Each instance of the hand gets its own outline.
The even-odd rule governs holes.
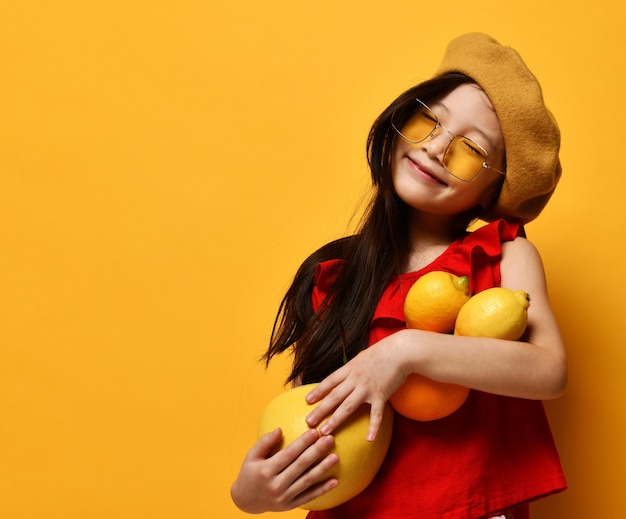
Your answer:
[[[271,455],[272,451],[279,445],[282,439],[282,430],[276,429],[260,438],[246,455],[237,479],[231,487],[231,496],[234,502],[242,511],[250,513],[262,513],[268,511],[284,511],[298,507],[324,494],[338,485],[337,479],[331,479],[318,483],[324,474],[338,462],[337,454],[327,454],[333,445],[335,439],[331,436],[320,436],[316,430],[309,430],[283,449]]]
[[[330,434],[355,411],[366,402],[371,405],[369,426],[367,436],[367,441],[374,441],[379,430],[386,404],[389,398],[406,379],[409,373],[404,366],[399,350],[401,333],[395,333],[363,351],[325,379],[305,397],[310,404],[320,401],[319,405],[306,417],[309,427],[317,427],[327,416],[332,415],[319,429],[321,434]]]

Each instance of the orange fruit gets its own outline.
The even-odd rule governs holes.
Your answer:
[[[337,478],[339,485],[327,493],[300,507],[309,510],[322,510],[338,506],[363,491],[371,482],[382,464],[391,441],[393,418],[393,411],[387,405],[376,439],[372,442],[367,441],[366,437],[369,426],[370,405],[363,405],[356,411],[333,434],[335,440],[333,450],[339,457],[339,462],[325,475],[323,479]],[[310,384],[290,389],[278,395],[266,406],[260,421],[258,431],[259,437],[280,427],[283,432],[283,440],[278,450],[283,448],[309,429],[305,418],[317,404],[309,405],[304,398],[316,384]]]
[[[424,275],[415,282],[407,294],[404,305],[405,320],[409,328],[445,333],[452,332],[460,309],[470,299],[469,286],[469,278],[441,271],[433,271]],[[423,421],[435,420],[449,415],[461,406],[469,394],[469,389],[461,386],[434,381],[418,374],[412,374],[390,398],[390,403],[397,412],[411,419]]]
[[[465,401],[469,394],[469,388],[453,384],[438,382],[418,374],[411,374],[398,390],[391,396],[390,403],[395,410],[404,416],[419,421],[429,421],[439,419],[449,415],[460,407]]]
[[[432,271],[419,278],[408,291],[404,304],[404,313],[407,325],[410,328],[446,333],[453,331],[457,315],[462,305],[470,299],[468,276],[458,276],[442,271]]]
[[[461,309],[457,318],[454,334],[467,336],[490,337],[511,340],[518,340],[523,334],[526,328],[528,317],[527,313],[530,303],[529,295],[521,290],[513,290],[502,287],[495,287],[478,293],[471,298]]]

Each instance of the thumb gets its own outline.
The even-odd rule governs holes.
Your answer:
[[[282,429],[278,428],[261,436],[259,439],[249,451],[248,456],[255,459],[265,459],[273,455],[283,438]]]

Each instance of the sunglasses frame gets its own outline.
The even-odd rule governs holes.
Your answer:
[[[476,179],[483,169],[489,169],[506,177],[506,173],[492,166],[487,163],[488,153],[482,146],[467,137],[460,135],[455,135],[441,125],[438,117],[428,105],[419,99],[415,98],[421,109],[426,109],[433,119],[434,125],[431,131],[425,137],[418,141],[412,140],[405,136],[395,123],[394,120],[399,111],[394,112],[391,117],[391,124],[398,135],[411,144],[418,144],[427,140],[435,137],[439,128],[445,131],[452,137],[444,149],[442,165],[447,172],[459,180],[466,182],[470,182]],[[462,139],[470,143],[478,149],[484,154],[484,160],[472,178],[463,178],[457,175],[453,172],[449,170],[446,164],[446,159],[451,143],[457,139]],[[405,122],[402,126],[407,125]]]

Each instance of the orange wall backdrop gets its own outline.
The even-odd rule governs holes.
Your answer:
[[[471,30],[485,31],[518,49],[543,83],[546,99],[562,125],[564,177],[548,209],[528,227],[529,236],[543,252],[551,294],[569,348],[571,379],[566,397],[547,405],[571,489],[534,507],[536,518],[626,516],[622,485],[626,477],[623,293],[626,176],[622,162],[626,110],[622,91],[626,76],[623,2],[488,1],[424,3],[409,1],[228,2],[140,0],[79,0],[0,2],[0,448],[0,517],[11,519],[160,519],[245,517],[230,503],[229,488],[247,448],[254,442],[257,420],[266,402],[280,390],[288,358],[265,370],[256,360],[264,350],[278,303],[299,262],[314,248],[345,233],[368,187],[363,145],[372,119],[402,90],[432,74],[450,38]],[[279,517],[303,518],[300,510]]]

